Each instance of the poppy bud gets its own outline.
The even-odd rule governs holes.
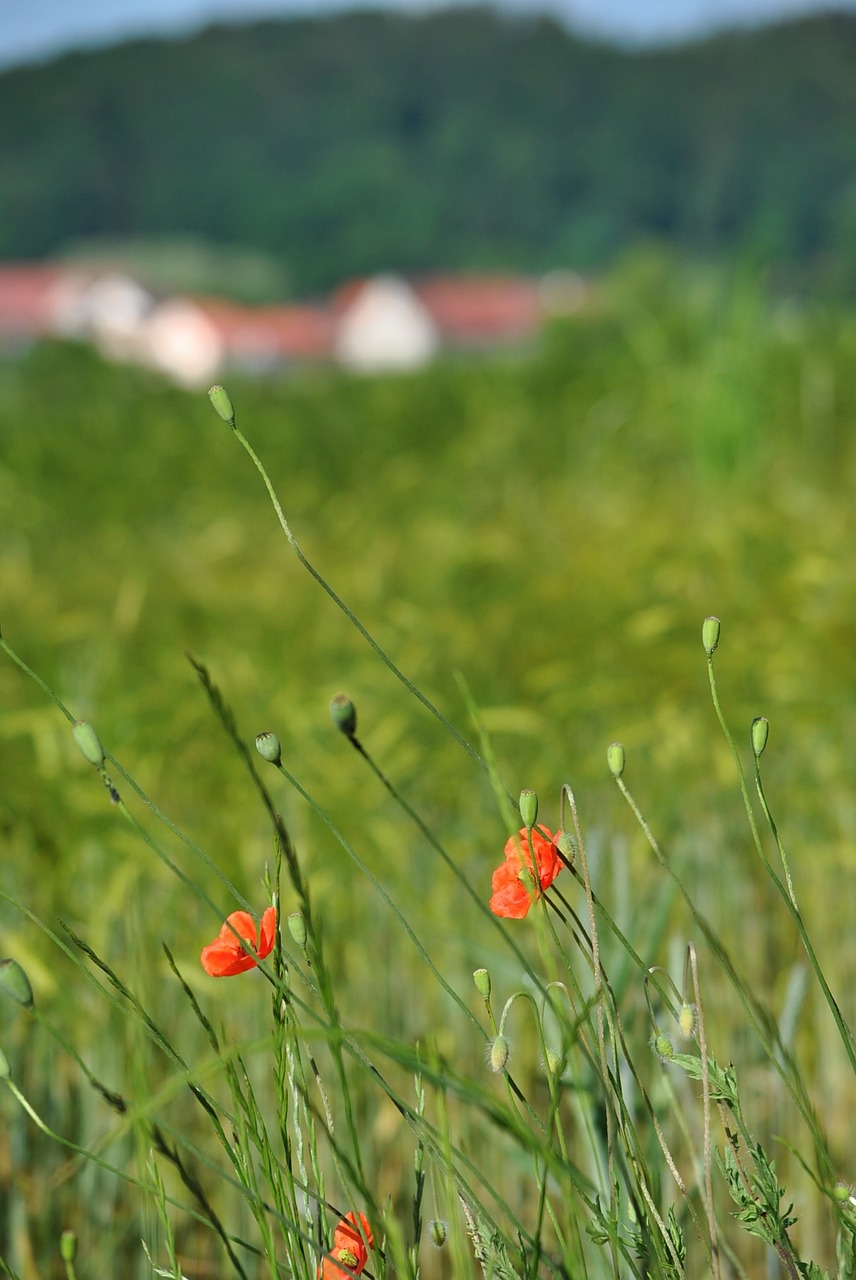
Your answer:
[[[702,634],[703,644],[708,656],[712,656],[719,643],[721,623],[718,617],[710,616],[704,620]]]
[[[77,1253],[77,1246],[78,1242],[76,1232],[71,1229],[66,1229],[62,1231],[60,1241],[60,1252],[63,1262],[74,1263]]]
[[[0,987],[19,1004],[29,1009],[34,1008],[34,997],[30,982],[24,970],[17,961],[11,958],[0,959]]]
[[[534,826],[537,819],[538,811],[538,798],[536,793],[530,789],[525,789],[520,792],[519,801],[519,810],[521,818],[525,827],[529,830]]]
[[[270,731],[265,731],[256,735],[255,742],[256,750],[263,759],[277,766],[281,764],[281,748],[279,740],[276,734]]]
[[[556,839],[556,845],[561,854],[568,864],[573,864],[576,855],[577,847],[577,843],[575,838],[570,832],[561,832]]]
[[[689,1039],[693,1034],[696,1028],[697,1012],[695,1005],[686,1003],[681,1006],[678,1017],[678,1023],[681,1034],[685,1039]]]
[[[491,993],[491,979],[487,968],[479,968],[473,972],[474,983],[478,992],[485,1001],[489,1000]]]
[[[670,1061],[674,1056],[674,1047],[670,1039],[661,1033],[653,1035],[650,1042],[652,1050],[657,1054],[664,1063]]]
[[[759,716],[753,720],[751,728],[751,736],[752,748],[756,759],[760,757],[766,747],[769,731],[769,722],[765,717]]]
[[[623,744],[619,742],[614,742],[608,747],[607,754],[607,758],[608,766],[614,778],[620,778],[623,774],[625,763],[625,750]]]
[[[0,1080],[8,1080],[11,1076],[11,1069],[7,1058],[1,1048],[0,1051]]]
[[[357,721],[356,709],[352,701],[344,694],[336,694],[330,702],[330,714],[334,724],[347,738],[353,739],[356,733]]]
[[[507,1039],[501,1031],[490,1044],[488,1060],[491,1071],[498,1074],[504,1070],[507,1064],[510,1052],[510,1047]]]
[[[213,407],[222,420],[232,427],[235,427],[235,411],[230,397],[227,391],[220,384],[210,387],[208,394]]]
[[[305,949],[307,938],[307,931],[305,922],[303,916],[300,912],[292,912],[287,918],[287,925],[292,938],[296,944],[301,950]]]
[[[545,1065],[547,1070],[550,1075],[556,1075],[560,1070],[562,1066],[562,1058],[555,1050],[547,1049],[545,1057]]]
[[[442,1219],[434,1219],[431,1223],[429,1228],[432,1241],[436,1247],[440,1248],[445,1245],[447,1238],[447,1225]]]
[[[98,769],[104,764],[104,752],[96,732],[89,722],[81,720],[76,722],[71,729],[77,745],[88,762]]]

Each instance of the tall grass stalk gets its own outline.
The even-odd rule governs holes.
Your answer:
[[[691,931],[679,985],[641,919],[614,915],[602,861],[593,858],[580,802],[568,782],[560,787],[557,829],[539,819],[539,798],[524,777],[519,801],[502,779],[484,726],[480,753],[400,669],[299,549],[264,465],[236,425],[234,409],[223,388],[213,388],[210,399],[261,475],[287,541],[301,563],[391,673],[429,712],[461,752],[468,786],[492,786],[503,825],[515,825],[493,877],[492,897],[425,816],[406,783],[357,736],[355,707],[343,696],[333,699],[332,716],[370,780],[364,804],[388,803],[399,820],[402,846],[446,877],[480,963],[468,980],[442,953],[427,909],[416,924],[360,850],[360,813],[347,832],[305,784],[272,729],[257,735],[254,751],[204,662],[190,658],[205,700],[245,781],[273,856],[254,868],[268,906],[171,820],[45,681],[1,638],[3,652],[57,706],[110,801],[112,813],[172,880],[176,903],[203,910],[223,925],[201,956],[206,978],[164,942],[165,982],[150,982],[144,941],[140,976],[121,944],[94,946],[78,924],[63,925],[64,937],[10,892],[2,898],[107,1011],[111,1036],[129,1048],[130,1064],[111,1068],[122,1088],[88,1064],[83,1026],[61,1031],[38,1007],[23,966],[12,956],[0,962],[5,1031],[14,1026],[16,1053],[0,1052],[4,1099],[40,1136],[124,1186],[122,1203],[144,1245],[130,1250],[134,1273],[200,1277],[212,1265],[242,1279],[347,1280],[357,1275],[427,1280],[448,1272],[492,1280],[612,1280],[756,1274],[765,1260],[790,1278],[820,1279],[834,1259],[841,1276],[851,1275],[856,1200],[834,1180],[835,1156],[798,1054],[685,883],[624,781],[625,751],[613,742],[607,765]],[[352,1016],[352,991],[332,949],[325,902],[259,759],[347,856],[362,882],[349,888],[348,942],[370,952],[365,972],[380,971],[388,936],[404,936],[433,985],[432,1007],[446,1018],[413,1038],[397,1030],[428,989],[392,984],[396,1001],[363,1000],[371,1025]],[[761,781],[758,730],[753,730],[756,792],[785,873],[783,883],[765,853],[739,757],[719,703],[712,658],[720,633],[709,617],[703,630],[713,705],[733,754],[752,841],[806,952],[854,1075],[856,1057],[850,1029],[827,983],[799,906],[788,860]],[[109,1127],[71,1139],[28,1096],[30,1043],[49,1036],[111,1117]],[[755,1089],[738,1086],[753,1070],[781,1084],[787,1104],[787,1143],[828,1221],[816,1260],[808,1256],[769,1147],[774,1140]],[[191,875],[124,802],[114,775],[195,859]],[[79,1200],[71,1245],[56,1255],[70,1278],[96,1247]],[[25,1251],[1,1235],[0,1267],[30,1280]],[[167,1028],[149,1004],[167,996],[183,1011]],[[396,1170],[393,1190],[382,1191],[385,1160]],[[485,847],[475,810],[467,839]]]

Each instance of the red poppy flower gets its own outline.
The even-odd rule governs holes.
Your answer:
[[[512,918],[524,918],[533,900],[551,884],[563,865],[556,845],[561,833],[553,834],[543,826],[531,829],[531,850],[526,827],[509,838],[505,846],[505,861],[493,872],[490,908],[495,915]]]
[[[359,1227],[357,1223],[357,1213],[349,1212],[338,1224],[335,1230],[333,1244],[330,1250],[331,1257],[324,1257],[318,1271],[319,1280],[349,1280],[363,1271],[367,1261],[368,1249],[373,1247],[373,1236],[368,1222],[363,1214],[359,1214]]]
[[[273,947],[276,929],[276,911],[272,906],[265,910],[261,920],[260,937],[257,933],[255,919],[246,911],[232,912],[221,928],[218,938],[203,948],[201,955],[201,964],[206,973],[214,977],[232,976],[256,967],[258,959],[262,959],[269,955]],[[249,954],[241,945],[236,933],[248,943],[253,953]]]

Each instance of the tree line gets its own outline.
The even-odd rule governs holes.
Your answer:
[[[320,291],[355,273],[383,270],[599,268],[641,238],[668,241],[700,257],[739,250],[798,280],[809,273],[850,289],[856,280],[856,15],[831,14],[674,47],[631,51],[577,38],[553,19],[460,8],[411,16],[375,10],[211,27],[188,38],[138,40],[11,69],[0,77],[0,258],[39,258],[77,241],[193,237],[217,246],[257,249],[284,268],[293,293]]]

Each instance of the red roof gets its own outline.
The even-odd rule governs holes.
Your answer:
[[[534,335],[542,324],[542,312],[536,285],[527,279],[506,277],[448,277],[429,277],[413,283],[414,290],[445,338],[452,342],[474,343],[519,339]]]
[[[48,332],[52,326],[53,314],[54,290],[61,273],[55,266],[26,265],[0,266],[0,332],[36,336]]]
[[[280,359],[317,358],[329,355],[332,349],[334,324],[329,312],[319,307],[291,306],[248,307],[216,299],[206,298],[193,300],[219,334],[230,356],[259,356]]]

